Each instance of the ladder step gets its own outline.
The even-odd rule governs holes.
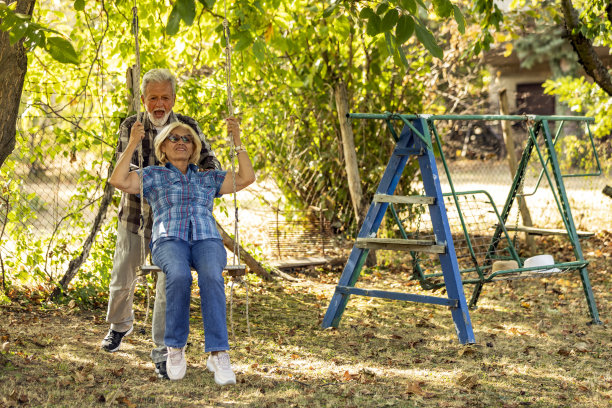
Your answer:
[[[396,148],[393,152],[394,155],[403,156],[420,156],[424,154],[424,151],[420,149],[410,148]]]
[[[443,298],[414,294],[396,292],[349,287],[340,285],[335,288],[338,293],[381,298],[395,300],[400,300],[431,304],[435,304],[454,308],[458,307],[458,299]]]
[[[379,249],[388,250],[395,250],[421,252],[437,254],[445,253],[446,249],[445,245],[436,244],[436,242],[431,240],[398,239],[378,238],[357,238],[355,244],[357,248]]]
[[[435,202],[435,197],[421,196],[398,196],[382,194],[374,194],[374,202],[402,203],[405,204],[424,204],[433,205]]]

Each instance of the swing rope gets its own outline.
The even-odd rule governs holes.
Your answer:
[[[231,132],[228,131],[228,136],[229,142],[232,147],[232,156],[231,165],[233,185],[233,197],[234,219],[234,240],[233,261],[233,265],[240,265],[239,224],[237,200],[236,187],[235,160],[238,153],[234,144]],[[234,112],[233,99],[231,81],[231,47],[229,41],[230,32],[229,29],[229,23],[227,19],[227,5],[225,0],[224,3],[224,15],[223,26],[226,45],[225,49],[226,87],[228,116],[233,118]]]
[[[140,115],[140,64],[139,35],[139,27],[138,12],[136,0],[134,0],[134,4],[132,10],[133,17],[132,22],[132,27],[135,43],[135,65],[133,66],[132,75],[133,100],[135,101],[137,120]],[[142,140],[138,147],[138,166],[140,170],[139,176],[140,180],[140,201],[140,211],[138,235],[140,236],[140,265],[145,265],[146,261],[146,246],[144,230],[145,228],[144,209],[143,190],[143,171],[144,161],[142,145]],[[150,292],[149,287],[146,283],[146,276],[142,275],[135,278],[133,283],[132,294],[139,279],[145,284],[147,293],[147,305],[143,330],[147,326],[150,308]]]
[[[237,202],[237,195],[235,167],[235,162],[239,153],[236,149],[231,132],[228,130],[228,137],[230,146],[232,146],[231,164],[233,187],[234,225],[234,235],[233,264],[231,270],[244,271],[244,266],[240,264],[239,218],[239,214]],[[224,19],[222,23],[226,46],[225,51],[226,86],[228,117],[234,117],[234,111],[231,78],[231,52],[229,23],[227,19],[227,2],[224,0]],[[232,338],[235,343],[235,338],[233,312],[233,305],[234,285],[236,281],[245,287],[246,297],[246,319],[248,336],[251,336],[249,317],[249,289],[247,281],[243,279],[244,272],[231,274],[230,297],[230,317]]]

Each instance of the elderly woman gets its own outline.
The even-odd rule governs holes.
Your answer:
[[[186,371],[185,348],[189,331],[189,309],[192,278],[191,267],[197,270],[201,301],[201,310],[205,335],[205,351],[210,353],[206,367],[213,372],[216,383],[220,385],[235,384],[236,380],[227,352],[229,348],[226,317],[226,302],[222,272],[226,264],[226,252],[212,214],[214,198],[233,192],[235,183],[236,190],[240,190],[254,182],[255,176],[252,164],[240,139],[240,129],[237,120],[233,117],[227,119],[228,131],[233,138],[238,161],[238,170],[235,176],[224,171],[214,170],[199,172],[196,163],[200,155],[201,141],[190,127],[177,121],[169,125],[154,139],[155,153],[164,166],[150,166],[142,170],[143,194],[152,208],[153,216],[153,228],[151,244],[153,262],[166,274],[166,284],[167,298],[165,344],[168,350],[167,371],[169,378],[173,380],[183,379]],[[132,128],[128,145],[118,161],[109,182],[122,191],[133,194],[140,194],[141,172],[129,170],[130,160],[144,134],[144,127],[137,121]]]

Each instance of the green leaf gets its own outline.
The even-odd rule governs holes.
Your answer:
[[[458,25],[458,29],[462,35],[465,33],[465,19],[460,9],[455,5],[453,5],[453,11],[454,17]]]
[[[234,47],[234,51],[239,52],[247,48],[253,43],[253,39],[249,31],[243,31],[239,32],[236,36],[238,40],[235,46]]]
[[[376,14],[380,16],[386,12],[389,8],[389,7],[388,3],[384,2],[377,7]]]
[[[4,12],[0,15],[2,18],[0,24],[0,30],[4,31],[8,31],[17,21],[17,20],[14,14],[11,10],[6,11],[8,12]]]
[[[262,41],[255,41],[253,45],[253,53],[258,60],[262,62],[265,61],[266,55],[265,51],[266,49],[265,43]]]
[[[417,5],[415,1],[413,0],[400,0],[400,6],[405,10],[409,12],[410,14],[415,15],[417,11]]]
[[[337,1],[325,9],[323,13],[323,17],[326,18],[330,16],[340,3],[341,2]]]
[[[195,18],[196,11],[195,4],[195,0],[178,0],[175,5],[176,8],[181,18],[188,26],[192,25]]]
[[[401,45],[397,45],[397,50],[400,56],[400,58],[404,67],[408,69],[409,68],[409,64],[406,57],[405,53]]]
[[[415,31],[416,35],[419,40],[432,55],[437,58],[442,59],[443,57],[443,50],[438,45],[432,33],[428,29],[424,27],[419,24],[415,24]]]
[[[399,15],[397,10],[395,9],[390,9],[385,15],[382,20],[381,25],[381,30],[384,32],[390,31],[396,24],[398,20]]]
[[[28,23],[23,21],[18,21],[12,28],[9,33],[9,36],[10,44],[13,45],[19,41],[24,35],[26,32],[28,28]]]
[[[359,16],[359,18],[364,19],[370,19],[371,17],[376,15],[371,7],[365,7],[360,11]]]
[[[395,48],[392,42],[391,34],[389,32],[385,32],[384,34],[388,53],[390,54],[388,55],[392,55],[394,54],[394,50]]]
[[[428,8],[426,4],[421,0],[416,0],[416,1],[423,9],[427,10]]]
[[[400,45],[407,41],[412,35],[414,31],[414,27],[415,25],[414,20],[409,15],[403,15],[399,17],[396,27],[396,34],[395,32],[397,43]]]
[[[366,27],[366,30],[367,34],[373,37],[380,33],[381,31],[381,20],[379,16],[375,15],[368,19],[368,23]]]
[[[215,0],[199,0],[199,1],[206,9],[211,10],[213,7],[215,3]]]
[[[31,47],[30,51],[35,47],[45,48],[46,42],[46,38],[43,31],[39,27],[38,29],[30,30],[26,33],[24,41]]]
[[[48,37],[46,40],[46,44],[47,50],[51,56],[59,62],[66,63],[79,64],[79,59],[77,54],[74,48],[71,43],[67,40],[63,38],[59,37]]]
[[[435,13],[439,16],[445,18],[449,17],[451,14],[453,10],[453,4],[449,1],[451,0],[433,0],[433,4]]]
[[[78,11],[83,11],[85,7],[85,0],[75,0],[74,3],[74,9]]]
[[[172,10],[168,18],[168,20],[166,26],[166,32],[167,34],[172,36],[176,34],[178,32],[181,18],[177,8],[177,5],[175,5]]]

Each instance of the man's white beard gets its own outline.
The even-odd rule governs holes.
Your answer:
[[[165,125],[172,111],[168,111],[162,118],[158,119],[154,117],[152,113],[148,112],[147,112],[149,119],[155,127],[161,127]]]

